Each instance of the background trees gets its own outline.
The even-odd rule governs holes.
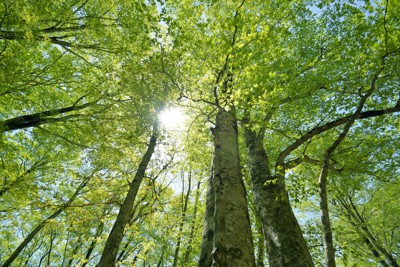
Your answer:
[[[211,251],[205,253],[217,264],[221,251],[234,245],[223,237],[227,206],[222,184],[232,184],[224,173],[236,168],[235,182],[242,188],[240,214],[248,214],[248,201],[254,201],[248,221],[240,220],[258,232],[261,224],[270,266],[312,266],[311,258],[317,266],[322,260],[320,221],[315,213],[319,202],[318,179],[322,166],[326,168],[327,195],[336,261],[338,266],[398,266],[399,247],[398,216],[398,168],[399,55],[400,51],[398,5],[391,1],[361,3],[350,1],[227,1],[219,2],[167,1],[87,1],[48,1],[5,1],[0,8],[0,99],[1,163],[0,198],[1,264],[8,266],[7,260],[31,233],[36,233],[13,260],[13,266],[93,266],[98,263],[106,241],[148,144],[152,126],[162,107],[178,106],[186,114],[187,123],[184,128],[168,130],[161,126],[157,144],[127,222],[116,258],[116,265],[174,266],[196,266],[200,256],[202,224],[205,208],[209,213]],[[249,229],[242,248],[251,252],[262,246],[257,237],[252,243]],[[228,148],[237,147],[235,159],[217,151],[233,136]],[[346,135],[334,149],[327,151],[347,125]],[[233,125],[233,134],[218,140],[218,131],[224,131]],[[214,203],[205,207],[207,184],[213,187],[208,196]],[[229,124],[219,122],[225,113],[231,117]],[[209,174],[213,147],[215,149],[213,169]],[[220,184],[214,184],[216,175],[223,178]],[[257,260],[260,267],[267,259]],[[236,229],[228,235],[238,236]]]

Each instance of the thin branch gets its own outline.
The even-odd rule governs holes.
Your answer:
[[[305,134],[283,150],[278,157],[277,164],[282,165],[286,157],[292,152],[300,146],[315,136],[344,124],[348,122],[353,115],[349,115],[347,116],[336,120],[314,128],[306,133]],[[384,115],[389,114],[400,112],[400,105],[398,101],[394,107],[385,109],[375,110],[371,110],[360,113],[356,120],[370,118]]]

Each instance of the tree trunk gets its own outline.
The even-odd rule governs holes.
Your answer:
[[[1,267],[9,267],[22,251],[30,242],[41,229],[45,227],[48,222],[55,218],[62,213],[65,209],[71,205],[80,192],[86,185],[91,177],[89,177],[84,179],[84,180],[78,187],[70,199],[60,208],[34,228],[23,241],[3,264]]]
[[[125,227],[130,220],[133,209],[134,202],[139,189],[141,183],[143,179],[148,165],[155,148],[157,140],[158,132],[158,126],[156,120],[153,125],[153,131],[147,150],[143,156],[138,169],[134,178],[130,185],[129,190],[120,210],[116,220],[108,237],[100,260],[98,266],[99,267],[108,267],[115,266],[116,258],[120,244],[123,238]]]
[[[211,267],[212,263],[212,258],[211,256],[213,248],[214,232],[215,228],[214,227],[214,221],[213,217],[215,210],[215,195],[213,183],[214,169],[214,165],[215,164],[211,163],[211,167],[210,176],[208,183],[206,199],[206,206],[204,223],[203,227],[202,242],[199,263],[199,267]]]
[[[189,235],[187,248],[185,252],[185,255],[183,264],[187,264],[189,262],[189,258],[192,251],[192,246],[194,235],[196,228],[196,223],[198,206],[200,194],[200,187],[201,183],[199,180],[197,184],[197,189],[195,199],[193,215],[191,223],[191,226]]]
[[[255,203],[261,219],[264,236],[266,240],[268,260],[271,267],[310,267],[314,265],[310,254],[298,223],[291,208],[286,190],[284,186],[283,177],[272,177],[268,165],[268,158],[262,142],[262,138],[257,137],[256,132],[245,125],[244,129],[246,145],[249,152],[249,163],[251,182]]]
[[[360,115],[366,101],[375,89],[375,84],[377,80],[379,75],[383,70],[383,65],[375,74],[372,80],[370,88],[367,93],[362,96],[355,112],[350,118],[345,125],[342,131],[332,144],[325,152],[324,157],[322,162],[322,166],[321,173],[319,178],[320,198],[320,207],[322,227],[324,245],[325,255],[325,262],[328,267],[336,267],[334,246],[333,245],[333,237],[332,233],[330,220],[329,215],[328,198],[327,187],[327,179],[329,171],[330,163],[330,157],[339,145],[344,139],[355,121]]]
[[[88,107],[95,104],[95,102],[91,102],[80,105],[77,105],[77,102],[82,99],[80,98],[71,106],[67,107],[58,109],[50,110],[28,115],[24,115],[10,119],[5,120],[0,122],[0,132],[4,132],[27,128],[31,127],[35,127],[46,124],[66,121],[83,115],[80,114],[65,115],[64,114],[76,111],[79,111]],[[65,116],[61,117],[56,117],[61,115]]]
[[[191,173],[189,172],[188,186],[186,196],[182,190],[182,197],[183,205],[182,209],[181,218],[179,225],[177,241],[176,242],[176,246],[174,254],[173,265],[171,266],[175,267],[178,265],[180,248],[183,230],[185,222],[189,199],[191,192]],[[184,178],[183,176],[182,179],[184,179]],[[183,180],[183,184],[184,182],[184,180]],[[184,190],[184,188],[181,189]]]
[[[257,252],[256,263],[257,267],[265,267],[264,262],[264,257],[266,248],[265,247],[265,240],[263,234],[262,226],[260,218],[258,214],[256,216],[256,221],[255,226],[256,224],[257,238]]]
[[[363,238],[364,242],[366,243],[368,247],[371,251],[372,254],[380,264],[384,267],[390,267],[385,261],[385,260],[381,258],[380,253],[377,251],[368,238]]]
[[[255,267],[255,261],[252,234],[251,232],[245,188],[242,178],[238,146],[238,133],[236,119],[233,112],[220,108],[216,117],[216,125],[213,130],[214,140],[214,150],[212,180],[211,182],[214,195],[214,199],[211,199],[215,208],[213,217],[214,225],[214,230],[213,249],[211,254],[212,260],[212,267],[223,267],[227,266],[238,267]]]
[[[94,235],[92,240],[85,255],[85,259],[81,267],[85,267],[89,262],[90,261],[90,257],[93,251],[97,244],[98,240],[100,236],[103,232],[105,224],[103,218],[105,218],[108,212],[109,208],[106,206],[103,210],[101,215],[99,224],[97,225],[95,235]]]
[[[335,256],[335,252],[333,244],[333,238],[330,220],[329,214],[328,199],[327,186],[327,182],[329,163],[329,157],[324,159],[324,162],[319,179],[320,199],[320,208],[322,227],[324,246],[325,260],[327,267],[336,267]]]

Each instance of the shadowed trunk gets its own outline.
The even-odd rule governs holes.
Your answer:
[[[152,155],[154,151],[156,144],[158,132],[157,120],[153,125],[153,132],[148,145],[147,150],[144,155],[139,165],[139,167],[133,180],[130,184],[128,193],[122,205],[116,220],[108,237],[100,260],[98,266],[99,267],[108,267],[115,266],[115,262],[120,244],[123,238],[125,228],[131,218],[132,213],[135,199],[142,181],[145,175],[145,172],[150,161]]]
[[[99,238],[103,232],[105,224],[103,219],[98,220],[100,221],[96,228],[96,231],[94,236],[91,242],[85,255],[85,260],[81,266],[82,267],[84,267],[89,263],[91,255],[98,242]],[[109,207],[105,207],[102,213],[100,218],[105,218],[105,217],[109,211],[108,208]]]
[[[325,262],[328,267],[336,267],[335,255],[335,251],[333,241],[333,237],[330,219],[329,213],[328,198],[327,185],[327,181],[329,166],[329,156],[324,158],[323,165],[319,179],[320,208],[321,220],[324,245]]]
[[[256,263],[257,267],[265,267],[264,262],[265,251],[266,249],[265,244],[265,240],[263,234],[262,226],[261,221],[258,214],[256,216],[256,222],[257,242],[257,259]]]
[[[268,261],[271,267],[310,267],[314,265],[301,231],[300,227],[291,208],[286,190],[284,186],[283,177],[272,177],[268,165],[268,158],[262,143],[262,139],[251,129],[247,126],[244,126],[245,139],[249,154],[249,163],[251,182],[255,203],[262,222],[262,227],[267,246]]]
[[[202,241],[201,250],[200,254],[199,267],[210,267],[212,264],[212,259],[211,254],[213,249],[214,231],[214,221],[213,217],[215,210],[215,195],[213,183],[214,167],[213,163],[211,163],[210,177],[208,182],[206,200],[206,206],[204,223],[203,228]]]
[[[196,191],[194,207],[193,216],[192,218],[190,231],[188,241],[187,248],[186,250],[184,259],[183,264],[187,264],[189,262],[189,258],[193,248],[192,247],[192,246],[194,235],[196,228],[196,223],[198,206],[200,195],[200,187],[201,183],[202,182],[198,181],[197,186],[197,191]]]

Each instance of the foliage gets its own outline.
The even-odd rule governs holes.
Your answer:
[[[139,192],[130,223],[119,251],[119,266],[172,264],[179,230],[181,237],[179,266],[196,266],[200,249],[206,185],[211,161],[212,138],[210,133],[217,105],[234,110],[241,126],[248,125],[262,135],[272,175],[285,171],[286,187],[316,264],[322,261],[320,224],[317,212],[317,179],[324,153],[340,132],[348,116],[353,114],[362,96],[373,87],[374,91],[346,137],[330,158],[329,195],[338,266],[376,266],[380,262],[366,242],[360,221],[351,221],[344,205],[350,198],[379,245],[395,258],[399,256],[399,156],[400,34],[400,5],[395,1],[263,1],[89,1],[85,0],[41,1],[5,0],[0,5],[0,234],[0,263],[4,262],[33,229],[66,203],[84,178],[91,178],[76,198],[61,214],[48,222],[14,261],[14,265],[83,266],[95,266],[125,195],[147,145],[152,123],[162,109],[171,106],[179,107],[188,119],[184,129],[163,131],[143,185]],[[182,197],[190,174],[193,178],[186,214],[182,217]],[[259,232],[251,189],[248,185],[249,202],[254,236]],[[242,136],[239,137],[243,172],[247,172],[247,156]],[[201,184],[197,203],[196,182]],[[233,86],[223,87],[227,81]],[[249,121],[242,120],[248,114]]]

